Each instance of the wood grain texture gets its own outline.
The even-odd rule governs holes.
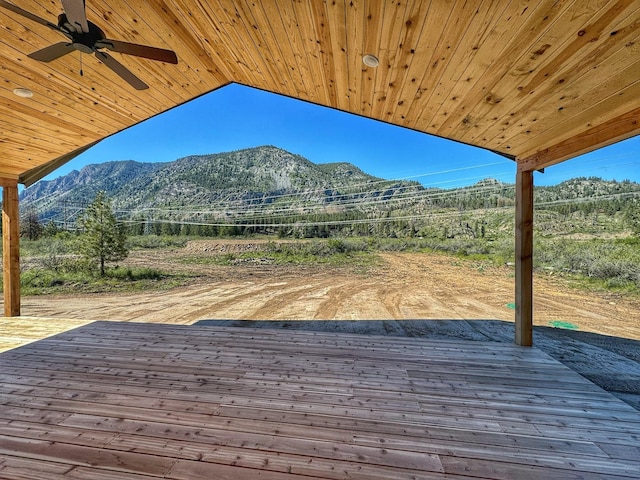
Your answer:
[[[446,479],[481,478],[488,479],[545,478],[621,479],[638,477],[640,442],[640,413],[536,349],[524,349],[507,344],[257,329],[97,322],[0,354],[0,478],[105,479],[207,479],[211,478]]]
[[[10,182],[6,180],[2,182],[2,214],[3,280],[4,316],[20,316],[20,249],[19,208],[18,189],[17,182]]]
[[[93,56],[83,55],[83,77],[77,51],[49,63],[37,62],[26,55],[63,39],[59,33],[0,7],[0,176],[18,177],[26,184],[35,181],[46,163],[70,159],[69,153],[194,98],[233,82],[262,89],[496,151],[525,161],[527,168],[546,166],[637,134],[638,128],[628,128],[628,121],[637,124],[640,105],[639,56],[640,1],[636,0],[604,0],[559,2],[552,0],[468,0],[399,2],[395,0],[282,2],[168,0],[133,2],[126,0],[92,0],[87,3],[87,18],[101,27],[109,38],[175,50],[180,63],[171,65],[114,53],[114,57],[151,87],[137,92]],[[61,1],[22,0],[15,4],[52,22],[61,11]],[[361,57],[370,52],[381,60],[377,68],[364,67]],[[26,100],[11,93],[19,87],[32,89],[34,96]],[[590,141],[590,131],[598,131],[600,141]]]
[[[515,227],[515,326],[515,341],[517,345],[528,346],[533,345],[533,231],[534,209],[533,182],[533,172],[519,169],[516,175],[516,204]]]

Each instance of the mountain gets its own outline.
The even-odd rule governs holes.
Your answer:
[[[324,235],[331,233],[366,235],[414,234],[453,237],[461,235],[475,236],[512,230],[515,185],[488,178],[466,187],[452,189],[426,188],[417,182],[384,180],[370,175],[349,163],[315,164],[303,157],[270,145],[218,154],[189,156],[168,163],[111,162],[89,166],[54,180],[39,182],[21,192],[22,212],[36,212],[41,223],[51,222],[70,229],[99,190],[111,198],[118,217],[130,225],[133,232],[177,233],[187,224],[185,231],[225,229],[263,233],[294,232],[298,235]],[[581,177],[550,187],[535,187],[534,194],[539,227],[551,228],[555,231],[576,231],[588,224],[592,231],[611,231],[625,228],[628,212],[637,210],[640,199],[640,184]]]
[[[391,182],[366,174],[352,164],[344,163],[315,164],[303,157],[272,146],[253,148],[218,154],[188,156],[169,163],[141,163],[133,161],[120,161],[88,166],[57,179],[39,182],[23,191],[20,198],[23,209],[35,209],[42,221],[67,217],[82,208],[93,199],[98,191],[104,191],[112,199],[114,208],[131,217],[155,210],[154,219],[171,214],[171,219],[179,221],[196,219],[202,215],[193,208],[199,206],[211,213],[217,209],[222,216],[228,216],[229,211],[244,209],[251,205],[269,205],[280,208],[302,208],[309,203],[326,205],[339,200],[381,197],[389,198],[401,194],[407,189],[421,188],[417,182]]]
[[[55,207],[59,202],[74,203],[85,203],[92,200],[98,191],[104,191],[111,197],[118,195],[121,191],[126,190],[128,185],[139,178],[151,175],[165,167],[168,164],[158,163],[142,163],[129,160],[130,161],[115,161],[94,165],[88,165],[80,171],[75,170],[66,175],[50,181],[40,181],[21,192],[20,197],[21,204],[25,209],[37,204],[37,209],[46,219],[48,215],[48,210]]]

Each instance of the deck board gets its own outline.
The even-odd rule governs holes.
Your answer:
[[[101,479],[256,479],[387,479],[640,478],[640,413],[537,349],[492,342],[417,339],[333,333],[217,327],[95,322],[0,354],[0,478]]]

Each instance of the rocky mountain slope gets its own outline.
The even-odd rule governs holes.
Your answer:
[[[50,181],[41,181],[23,191],[20,198],[23,209],[35,209],[42,221],[60,217],[73,210],[81,208],[93,199],[98,191],[104,191],[112,199],[114,208],[131,216],[154,210],[173,211],[173,216],[193,217],[193,210],[205,205],[208,210],[242,208],[255,204],[292,208],[303,208],[309,204],[327,204],[349,198],[355,201],[382,195],[389,198],[401,194],[407,189],[422,188],[415,182],[391,182],[366,174],[352,164],[346,163],[315,164],[303,157],[272,146],[264,146],[231,152],[208,155],[188,156],[169,163],[141,163],[133,161],[110,162],[96,165],[89,165],[80,170]]]

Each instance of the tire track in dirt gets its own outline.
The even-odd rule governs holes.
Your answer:
[[[396,288],[383,287],[378,289],[378,295],[381,299],[383,304],[390,315],[388,318],[396,320],[404,318],[402,311],[403,299],[404,298],[403,291]]]
[[[205,319],[248,319],[254,311],[261,307],[263,298],[272,296],[282,287],[282,283],[261,284],[261,283],[248,282],[241,285],[237,285],[231,289],[226,284],[218,284],[203,292],[190,302],[196,301],[204,306],[197,309],[189,309],[188,315],[193,321]]]
[[[301,302],[302,301],[312,309],[313,303],[308,301],[304,302],[306,297],[313,292],[322,289],[322,285],[310,284],[294,284],[289,281],[283,289],[274,289],[259,307],[255,309],[252,313],[248,314],[244,318],[251,320],[267,320],[272,318],[293,319],[303,319],[310,318],[306,315],[300,316],[301,310],[305,313],[304,308],[298,310],[291,308],[292,304]]]
[[[171,319],[169,323],[189,324],[204,318],[215,318],[215,313],[231,305],[241,304],[244,299],[252,299],[260,288],[267,288],[262,286],[256,289],[256,285],[250,283],[238,284],[226,284],[221,282],[208,285],[197,289],[189,288],[182,288],[174,294],[168,294],[163,300],[159,301],[157,295],[148,294],[138,300],[143,305],[142,309],[147,311],[146,315],[139,316],[136,320],[156,322],[158,317]]]
[[[342,281],[339,286],[332,285],[326,292],[326,299],[320,303],[313,317],[314,320],[331,320],[336,319],[338,313],[342,308],[345,302],[352,298],[354,294],[358,292],[359,288]]]
[[[395,286],[398,295],[391,294],[389,309],[393,311],[398,319],[407,318],[437,318],[444,319],[491,318],[513,320],[513,312],[506,309],[505,304],[513,300],[513,280],[509,278],[510,272],[500,268],[492,268],[486,271],[485,267],[475,270],[450,257],[435,255],[385,253],[381,255],[385,260],[387,267],[387,288],[391,291]],[[487,277],[492,279],[487,283]]]
[[[363,283],[362,279],[352,278],[341,278],[339,284],[333,283],[327,291],[326,298],[318,307],[312,319],[321,320],[343,320],[374,319],[381,316],[387,318],[389,317],[389,313],[383,304],[376,305],[377,311],[373,318],[367,313],[371,308],[371,302],[366,300],[371,297],[371,292],[375,290],[376,284],[368,281]]]

